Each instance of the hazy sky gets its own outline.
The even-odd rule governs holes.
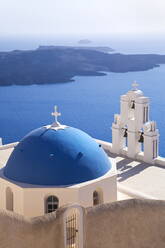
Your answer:
[[[91,33],[89,34],[104,33],[137,32],[137,33],[152,32],[165,33],[165,0],[0,0],[0,35],[17,34],[58,34]]]

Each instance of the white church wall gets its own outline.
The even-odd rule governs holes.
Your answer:
[[[2,178],[0,178],[0,184],[1,194],[0,207],[1,209],[6,210],[6,192],[7,188],[10,188],[13,194],[13,211],[16,213],[24,215],[23,214],[23,189],[20,187],[14,184],[9,181],[5,180]]]
[[[79,189],[79,204],[83,206],[84,207],[89,207],[93,206],[93,192],[96,191],[101,192],[102,196],[102,202],[100,203],[105,203],[115,201],[117,200],[117,195],[116,180],[116,176],[112,176],[110,180],[109,179],[105,179],[100,182],[90,183],[92,184],[86,185],[84,186]]]
[[[116,175],[105,178],[99,182],[100,181],[89,183],[80,187],[73,186],[69,188],[22,188],[16,185],[1,179],[0,183],[1,191],[1,195],[0,208],[6,210],[6,188],[9,186],[13,193],[13,203],[14,209],[12,210],[16,213],[21,214],[28,217],[32,217],[39,216],[45,214],[45,204],[47,197],[51,195],[56,196],[59,200],[59,207],[63,206],[68,204],[77,203],[85,207],[93,206],[93,192],[96,190],[101,190],[103,195],[103,202],[101,203],[106,203],[118,200],[117,199],[117,194]]]
[[[116,164],[113,159],[110,159],[110,161],[112,165],[112,167],[110,171],[100,178],[87,182],[82,183],[78,185],[79,189],[79,199],[78,203],[84,207],[89,207],[93,206],[93,192],[96,191],[100,193],[102,200],[101,204],[102,203],[105,203],[112,202],[117,200],[117,177]]]
[[[117,200],[117,183],[116,175],[113,175],[115,176],[105,178],[102,180],[95,182],[89,184],[81,187],[79,190],[79,204],[83,206],[84,207],[89,207],[93,206],[93,192],[96,191],[100,192],[102,196],[102,202],[100,203],[105,203],[112,202]]]
[[[24,215],[29,217],[33,217],[38,216],[45,214],[45,205],[47,197],[52,195],[57,197],[59,200],[59,207],[63,206],[67,204],[76,203],[78,202],[78,190],[73,188],[25,188],[24,191]]]
[[[113,161],[111,161],[113,165],[111,171],[107,174],[100,178],[87,182],[72,186],[63,188],[58,188],[30,187],[30,185],[18,183],[15,184],[4,179],[2,171],[2,176],[0,179],[1,198],[0,205],[0,209],[6,210],[6,188],[8,187],[12,190],[13,194],[13,210],[14,212],[25,216],[32,217],[43,215],[45,212],[45,200],[48,196],[53,195],[59,198],[59,207],[69,204],[76,203],[80,204],[85,207],[93,205],[93,192],[98,189],[103,190],[103,202],[108,202],[117,200],[116,179],[116,167],[113,163]]]
[[[136,130],[140,130],[144,123],[147,122],[148,122],[149,114],[149,98],[147,97],[140,97],[136,99],[136,105],[135,114],[136,126]],[[146,111],[147,107],[148,109],[146,113]]]
[[[93,206],[93,193],[96,189],[102,191],[103,197],[103,202],[105,203],[112,202],[117,200],[117,181],[116,176],[115,165],[113,165],[112,171],[104,176],[100,180],[100,178],[94,180],[64,188],[24,188],[24,192],[23,196],[24,202],[24,209],[23,211],[25,216],[32,217],[43,215],[45,212],[45,203],[48,196],[52,195],[56,196],[59,200],[59,207],[69,204],[73,204],[74,203],[82,205],[84,207],[88,207]]]

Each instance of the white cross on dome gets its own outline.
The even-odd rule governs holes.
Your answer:
[[[51,113],[51,115],[55,117],[55,123],[58,123],[58,116],[61,116],[61,113],[57,111],[57,106],[55,104],[54,108],[54,112]]]

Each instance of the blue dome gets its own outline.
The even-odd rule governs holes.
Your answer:
[[[50,128],[42,127],[31,132],[23,138],[13,151],[4,169],[4,175],[8,178],[20,182],[39,185],[47,185],[62,186],[76,184],[95,179],[102,176],[111,169],[111,165],[107,156],[102,148],[88,135],[79,129],[68,127],[64,129],[56,130]]]

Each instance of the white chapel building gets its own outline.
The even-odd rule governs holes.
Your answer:
[[[102,203],[112,202],[117,200],[117,184],[115,163],[108,157],[101,146],[94,139],[84,132],[75,128],[60,124],[57,120],[58,115],[60,115],[55,107],[55,112],[51,114],[55,115],[55,122],[51,125],[47,125],[34,130],[28,134],[17,144],[10,156],[5,166],[0,172],[0,181],[1,195],[0,208],[6,210],[6,209],[28,217],[33,217],[43,215],[54,211],[58,208],[67,204],[78,204],[85,207],[88,207]]]

